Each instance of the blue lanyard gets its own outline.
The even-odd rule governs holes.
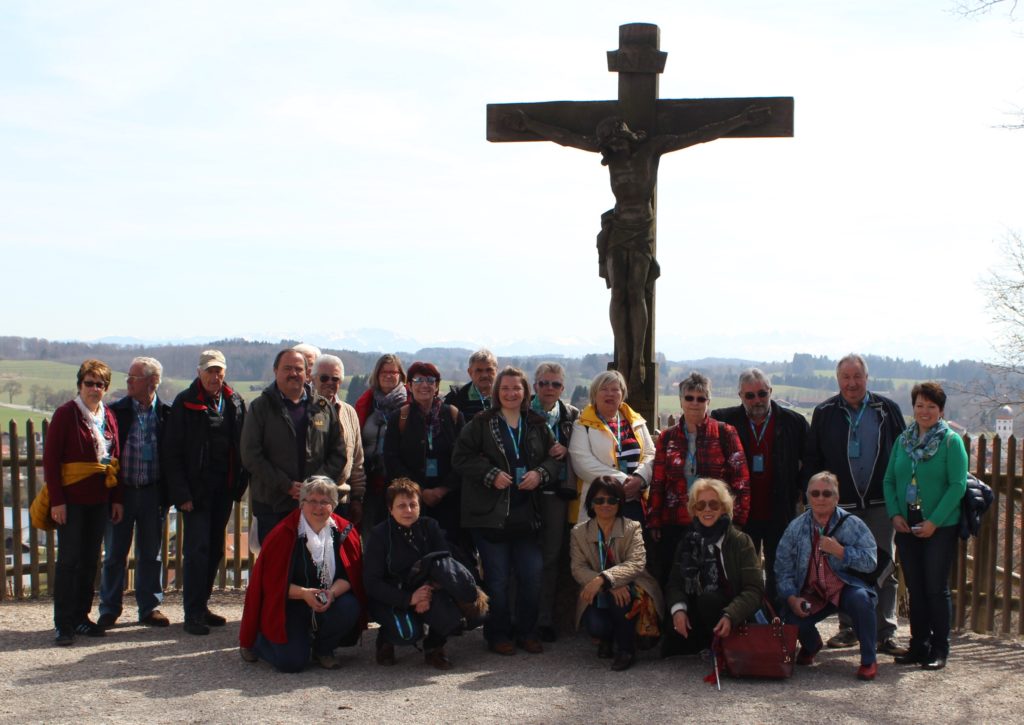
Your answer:
[[[598,525],[598,550],[601,569],[603,571],[607,569],[606,558],[606,549],[607,547],[602,529]]]
[[[484,409],[490,409],[490,396],[484,396],[480,391],[475,385],[476,384],[471,383],[471,388],[473,392],[475,392],[477,396],[480,400]]]
[[[761,445],[766,433],[771,417],[771,410],[770,407],[768,413],[764,421],[760,434],[759,435],[753,421],[748,418],[749,423],[755,440],[755,444],[759,449]]]
[[[853,438],[857,438],[859,426],[865,410],[868,407],[869,397],[866,392],[864,399],[863,399],[855,421],[851,417],[849,412],[844,406],[844,412],[848,420],[848,423],[850,427],[850,432]]]
[[[432,414],[427,421],[427,434],[428,450],[433,453],[433,439],[432,432],[433,422],[435,418]]]
[[[617,454],[622,454],[621,423],[620,414],[617,410],[615,420],[616,425],[614,434],[616,443],[616,450]],[[598,414],[599,419],[611,430],[611,427],[608,421],[604,419],[604,417]]]
[[[509,425],[506,419],[502,416],[502,421],[508,431],[513,444],[516,462],[520,461],[520,443],[526,424],[525,416],[521,415],[520,417],[519,424],[515,430]]]

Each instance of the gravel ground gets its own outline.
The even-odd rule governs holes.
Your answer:
[[[695,657],[660,660],[645,652],[630,671],[613,674],[584,635],[563,637],[538,656],[499,657],[486,651],[479,630],[452,641],[447,648],[456,668],[444,674],[426,666],[416,650],[400,650],[398,666],[382,669],[373,662],[373,633],[355,648],[338,650],[344,666],[333,672],[314,667],[299,675],[278,674],[264,663],[246,664],[237,655],[237,636],[243,596],[238,592],[217,592],[210,607],[228,617],[229,624],[206,637],[189,636],[182,631],[180,595],[169,594],[162,609],[175,623],[164,631],[141,627],[126,617],[103,639],[78,638],[71,648],[52,647],[51,602],[3,603],[0,613],[0,723],[276,722],[472,722],[476,723],[551,722],[621,723],[646,721],[755,722],[839,722],[976,723],[1024,721],[1024,646],[1022,642],[967,634],[955,636],[950,665],[942,672],[926,673],[915,667],[897,667],[884,657],[877,682],[864,684],[853,677],[859,659],[855,650],[825,651],[815,666],[800,669],[786,682],[724,680],[721,693],[701,680],[709,666]],[[820,628],[826,636],[836,628],[834,617]]]

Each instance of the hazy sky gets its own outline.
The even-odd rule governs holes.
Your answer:
[[[659,182],[658,348],[674,359],[713,356],[779,359],[796,351],[835,355],[854,350],[933,361],[992,356],[986,304],[975,283],[998,259],[998,241],[1011,229],[1024,229],[1024,133],[999,129],[1024,102],[1024,24],[999,14],[971,20],[952,14],[952,0],[756,1],[513,2],[23,2],[0,4],[0,256],[6,309],[0,333],[55,338],[343,338],[365,328],[383,329],[426,345],[457,341],[548,351],[563,344],[610,352],[606,290],[597,273],[595,240],[600,214],[614,202],[597,156],[548,143],[492,144],[485,141],[485,105],[490,102],[613,99],[617,85],[604,60],[624,22],[657,22],[668,61],[660,86],[664,98],[792,95],[796,105],[795,138],[722,140],[664,157]]]

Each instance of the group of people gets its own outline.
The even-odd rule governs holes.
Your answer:
[[[879,651],[899,662],[940,670],[948,658],[950,613],[948,581],[968,463],[962,440],[942,420],[946,393],[933,381],[913,387],[914,420],[908,428],[897,403],[867,390],[867,363],[851,353],[837,365],[838,394],[816,406],[811,421],[774,401],[768,376],[754,367],[739,374],[739,406],[711,410],[711,380],[694,371],[679,384],[680,423],[658,433],[628,403],[627,381],[614,369],[595,376],[583,411],[564,402],[565,372],[557,363],[541,363],[532,377],[481,349],[469,359],[469,382],[440,397],[441,373],[430,362],[416,362],[406,371],[397,355],[383,355],[375,364],[368,389],[353,407],[338,398],[345,370],[341,359],[306,345],[281,350],[273,362],[274,380],[249,406],[225,383],[226,359],[217,349],[202,352],[193,384],[169,405],[158,397],[161,363],[141,356],[130,364],[126,398],[104,406],[112,371],[98,360],[87,360],[78,371],[78,397],[55,411],[43,452],[50,514],[60,533],[53,606],[57,645],[69,645],[76,635],[101,636],[121,617],[128,549],[135,538],[138,621],[149,626],[168,626],[162,603],[160,547],[165,512],[173,504],[184,518],[184,630],[199,636],[226,622],[207,608],[233,503],[249,488],[260,553],[250,577],[240,635],[241,657],[293,672],[314,661],[327,668],[340,666],[333,650],[356,641],[369,620],[377,621],[376,661],[385,667],[396,662],[396,647],[422,642],[426,663],[450,669],[446,639],[482,623],[488,649],[500,655],[537,654],[558,637],[557,592],[565,549],[578,590],[575,622],[590,634],[615,671],[632,666],[638,648],[660,640],[663,656],[711,648],[741,623],[758,621],[775,603],[786,620],[800,625],[798,664],[811,665],[823,645],[815,623],[837,611],[842,627],[828,647],[860,646],[859,678],[875,679]],[[906,649],[895,640],[895,576],[871,574],[896,546],[910,594],[911,643]],[[98,621],[90,620],[95,573],[105,537]]]

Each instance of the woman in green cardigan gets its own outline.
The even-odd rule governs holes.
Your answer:
[[[955,551],[961,500],[965,494],[968,457],[961,437],[948,427],[942,417],[947,396],[937,381],[914,385],[911,391],[915,421],[904,430],[894,445],[883,484],[887,510],[896,531],[896,544],[910,598],[911,643],[907,654],[895,657],[896,664],[918,664],[925,670],[944,669],[948,657],[951,614],[951,600],[948,582]]]

